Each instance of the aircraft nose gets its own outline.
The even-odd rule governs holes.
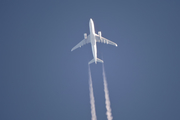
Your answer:
[[[92,22],[92,18],[90,18],[90,22]]]

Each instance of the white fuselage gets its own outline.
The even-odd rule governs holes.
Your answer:
[[[90,38],[92,50],[93,55],[95,63],[97,63],[97,49],[95,36],[95,32],[94,23],[92,19],[91,18],[89,22],[90,34]]]

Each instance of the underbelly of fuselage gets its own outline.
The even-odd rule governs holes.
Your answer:
[[[97,55],[97,50],[96,43],[91,43],[92,51],[93,56],[96,61]]]

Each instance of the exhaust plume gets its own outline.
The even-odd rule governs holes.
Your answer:
[[[89,76],[89,85],[90,97],[91,111],[92,120],[97,120],[96,112],[95,107],[95,101],[93,91],[92,79],[91,74],[90,66],[88,64]]]
[[[102,64],[103,74],[104,87],[105,97],[106,111],[107,109],[106,113],[107,117],[108,120],[112,120],[113,119],[111,111],[110,102],[109,94],[107,82],[105,73],[104,64]]]

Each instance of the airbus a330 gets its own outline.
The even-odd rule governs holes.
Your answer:
[[[96,42],[99,42],[113,45],[117,47],[117,44],[101,36],[101,31],[99,31],[97,35],[95,32],[95,29],[93,20],[91,19],[90,19],[89,23],[90,35],[89,33],[88,37],[86,33],[84,33],[84,39],[70,50],[72,51],[88,43],[91,43],[92,50],[93,56],[94,57],[88,64],[94,63],[94,61],[96,65],[98,61],[99,62],[103,63],[103,60],[102,60],[98,58],[97,57],[97,47]]]

